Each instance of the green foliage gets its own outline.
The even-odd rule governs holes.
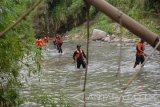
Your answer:
[[[40,64],[41,57],[41,51],[35,47],[34,43],[35,39],[34,37],[35,33],[32,27],[32,21],[33,15],[29,16],[29,17],[14,28],[4,35],[6,36],[0,39],[0,74],[4,73],[10,76],[10,78],[7,82],[7,85],[3,87],[0,87],[0,106],[4,106],[7,107],[19,105],[22,101],[18,94],[18,90],[20,86],[20,83],[17,78],[19,74],[20,67],[21,67],[19,63],[23,60],[26,56],[31,55],[31,59],[37,64],[37,68],[33,71],[38,70],[39,72],[41,68]],[[105,0],[107,1],[115,6],[130,16],[143,24],[153,31],[160,35],[160,31],[159,20],[152,12],[159,14],[159,10],[160,4],[159,0]],[[51,10],[54,21],[54,27],[57,31],[61,26],[66,25],[71,26],[80,26],[71,30],[72,34],[78,33],[82,33],[82,35],[86,35],[86,24],[80,25],[85,21],[86,17],[85,11],[82,10],[84,5],[82,0],[56,0],[56,6]],[[0,0],[0,33],[12,23],[15,23],[16,19],[20,16],[31,6],[32,6],[35,0]],[[111,34],[113,33],[112,28],[112,23],[109,22],[109,18],[103,14],[99,12],[98,14],[92,14],[96,12],[95,8],[91,7],[90,12],[91,20],[92,15],[96,15],[94,20],[90,21],[91,29],[90,34],[94,28],[100,29],[105,31]],[[43,105],[47,105],[48,103],[52,102],[53,107],[56,107],[56,103],[54,102],[54,98],[46,95],[39,97],[38,101],[40,101]],[[60,102],[58,102],[58,105],[62,104],[66,107],[69,107],[67,102],[60,97]],[[124,35],[128,33],[123,32]],[[28,64],[24,64],[28,66]],[[31,71],[33,70],[31,67]],[[30,61],[32,60],[27,60]]]
[[[62,28],[60,27],[66,27],[61,29],[67,30],[74,27],[79,25],[83,23],[86,19],[86,12],[83,7],[84,7],[84,3],[83,0],[59,0],[56,5],[52,11],[52,15],[54,20],[54,27],[56,32],[58,30]],[[92,11],[90,12],[92,17],[94,17],[95,12],[95,8],[92,7]]]
[[[109,23],[109,18],[105,15],[101,13],[99,13],[96,18],[97,22],[93,25],[92,29],[95,28],[100,29],[110,34],[112,33],[112,25],[113,24]]]
[[[112,34],[112,25],[113,24],[109,23],[109,18],[103,14],[101,13],[97,14],[97,15],[93,21],[90,21],[90,35],[92,33],[93,29],[100,29],[110,34]],[[77,34],[81,35],[86,36],[87,32],[86,24],[83,25],[75,28],[73,28],[69,33],[70,35],[74,35]]]
[[[19,89],[13,89],[9,88],[11,89],[6,90],[3,96],[3,99],[8,102],[5,103],[9,106],[17,106],[23,103],[23,100],[19,98],[19,96],[17,90]]]
[[[143,19],[144,17],[143,16],[143,12],[142,14],[141,10],[136,7],[133,7],[133,8],[129,10],[127,14],[131,17],[136,20]]]
[[[105,0],[116,7],[131,17],[144,25],[152,31],[160,35],[160,31],[159,28],[160,28],[158,24],[159,22],[157,16],[155,18],[153,11],[155,11],[156,7],[158,7],[160,6],[160,2],[157,0]],[[90,34],[94,28],[100,29],[105,31],[112,35],[113,32],[112,23],[110,23],[108,17],[103,14],[99,12],[99,15],[98,13],[93,21],[93,24],[91,24],[90,29]],[[81,34],[82,31],[85,35],[86,33],[86,27],[83,25],[77,28],[72,29],[72,30],[69,34],[73,35],[74,34],[79,33],[77,34]],[[134,37],[136,36],[132,34],[128,34],[128,31],[124,31],[124,33],[122,34],[128,35],[130,37]],[[92,6],[90,10],[91,13],[95,12],[95,11]],[[146,8],[148,9],[146,12]]]
[[[149,10],[156,11],[160,10],[160,1],[158,0],[146,0],[145,5],[145,9],[151,11]]]
[[[66,96],[65,97],[64,93],[60,92],[59,91],[58,96],[45,95],[41,96],[37,96],[36,98],[38,103],[41,104],[46,107],[48,106],[55,107],[74,107],[74,104],[70,102]]]
[[[75,13],[80,13],[81,11],[80,7],[83,5],[83,0],[71,0],[72,2],[72,4],[68,7],[68,11],[69,15],[72,15],[76,18],[76,16],[77,14]],[[74,14],[75,15],[73,15],[73,14]]]
[[[67,13],[66,8],[66,0],[65,1],[63,0],[59,0],[58,4],[57,2],[56,5],[53,10],[52,13],[54,20],[56,23],[55,22],[56,28],[59,28],[61,24],[61,22],[62,22],[66,23],[67,19],[66,18],[66,13],[67,15],[66,11]]]
[[[28,19],[23,21],[11,30],[5,34],[1,39],[0,37],[0,76],[3,72],[4,73],[10,76],[10,79],[7,79],[7,85],[0,87],[0,98],[4,99],[2,100],[0,100],[0,103],[2,107],[4,106],[7,107],[16,106],[22,103],[22,99],[19,96],[18,90],[20,86],[20,82],[18,81],[19,71],[21,67],[20,61],[21,62],[25,56],[32,54],[37,50],[34,45],[34,40],[35,42],[34,34],[35,36],[34,30],[32,27],[32,16],[29,16]],[[18,17],[20,16],[32,5],[33,1],[29,0],[18,1],[16,0],[1,0],[0,3],[0,32],[1,32],[17,20]],[[32,55],[32,57],[35,57],[35,55]],[[3,78],[7,78],[5,75]],[[0,85],[3,84],[2,82]]]

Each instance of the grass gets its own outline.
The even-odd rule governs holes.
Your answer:
[[[113,33],[112,32],[112,25],[113,24],[109,23],[109,18],[101,13],[99,13],[95,18],[94,20],[90,21],[90,34],[92,34],[93,29],[99,29],[104,31],[108,33],[109,34]],[[77,34],[80,34],[78,35],[86,37],[87,33],[87,29],[86,24],[85,22],[83,25],[73,28],[69,33],[68,31],[68,35],[73,35],[73,36]]]
[[[159,21],[160,17],[154,16],[156,15],[151,14],[151,12],[147,12],[143,9],[144,7],[144,0],[139,2],[131,1],[122,0],[119,4],[115,2],[119,2],[119,0],[106,0],[114,5],[115,5],[119,8],[129,16],[131,17],[146,27],[153,32],[157,33],[157,35],[160,35],[160,30]],[[111,19],[110,19],[102,13],[100,12],[99,12],[94,19],[89,22],[91,22],[90,27],[90,34],[92,33],[93,29],[99,29],[104,31],[108,33],[109,34],[114,34],[113,27],[113,23],[110,22]],[[82,25],[72,29],[68,34],[70,35],[81,34],[86,35],[87,27],[86,29],[86,24],[84,24]],[[123,29],[121,33],[123,33],[124,36],[130,38],[136,38],[137,36],[133,34],[128,32],[128,30]],[[91,11],[93,11],[92,8]],[[121,4],[123,5],[120,5]]]

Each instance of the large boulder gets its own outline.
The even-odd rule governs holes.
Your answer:
[[[107,33],[103,31],[98,29],[94,29],[92,34],[92,38],[91,39],[95,41],[96,40],[101,40],[106,37]]]

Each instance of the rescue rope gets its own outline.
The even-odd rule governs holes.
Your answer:
[[[120,36],[119,44],[120,43],[119,53],[119,57],[118,60],[119,58],[118,65],[117,72],[116,76],[118,79],[120,86],[123,87],[123,85],[121,81],[120,80],[121,64],[122,56],[122,19],[123,13],[121,13],[119,17],[120,30],[119,34],[120,33],[119,37]]]
[[[123,35],[122,30],[122,19],[123,13],[121,13],[119,17],[120,33],[119,31],[120,35],[119,33],[120,38],[119,43],[120,44],[119,51],[119,55],[118,60],[119,58],[118,65],[116,76],[120,85],[121,89],[124,87],[120,79],[121,66],[122,54],[122,33]],[[125,90],[122,90],[120,98],[120,102],[118,103],[121,103],[123,98],[123,96],[125,92]],[[118,106],[117,105],[117,107],[118,107]]]
[[[84,93],[84,98],[83,99],[84,103],[84,107],[86,107],[86,97],[85,93],[86,87],[87,78],[88,66],[89,52],[89,30],[90,30],[89,26],[90,28],[89,23],[89,18],[90,20],[89,13],[89,6],[85,1],[87,15],[87,52],[86,65],[86,69],[84,77],[85,76],[83,88],[82,92],[83,90]]]
[[[145,60],[142,64],[140,69],[135,73],[135,76],[134,74],[128,82],[126,86],[124,86],[120,80],[119,76],[120,77],[121,66],[121,62],[122,58],[121,59],[122,53],[122,35],[120,35],[120,37],[119,44],[120,42],[119,58],[117,72],[116,76],[118,79],[120,85],[123,90],[120,97],[120,104],[122,102],[123,96],[125,92],[125,91],[129,86],[132,82],[133,80],[137,78],[137,75],[141,70],[144,65],[156,50],[160,44],[160,41],[158,42],[153,51]],[[121,13],[119,17],[120,30],[120,34],[122,31],[122,18],[123,14]]]
[[[148,60],[156,50],[160,44],[160,39],[159,41],[154,48],[154,49],[149,56],[146,57],[145,60],[141,65],[140,69],[131,77],[127,83],[127,84],[124,88],[123,86],[123,90],[126,90],[133,81],[134,80],[138,77],[137,76],[142,69],[142,68]]]
[[[44,0],[40,0],[36,3],[34,4],[36,5],[34,5],[29,9],[21,16],[17,19],[15,23],[11,24],[9,27],[4,30],[5,31],[0,32],[0,37],[4,36],[4,34],[11,30],[13,28],[23,20],[26,18],[24,17],[27,17],[38,5],[39,7],[39,4]]]
[[[87,78],[88,64],[88,61],[89,57],[88,59],[89,55],[89,10],[87,8],[87,52],[86,65],[85,78],[84,84],[83,91],[85,91],[86,82]]]

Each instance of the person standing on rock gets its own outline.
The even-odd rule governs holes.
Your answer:
[[[136,49],[137,53],[136,51],[136,59],[135,63],[133,67],[134,68],[138,65],[139,65],[140,62],[142,64],[144,62],[145,58],[144,56],[148,56],[144,53],[145,48],[144,41],[142,38],[138,44],[137,43]]]
[[[84,52],[81,48],[81,45],[77,45],[77,48],[74,53],[73,56],[74,61],[76,61],[77,65],[78,70],[82,64],[83,69],[84,68],[86,68],[86,56]]]

